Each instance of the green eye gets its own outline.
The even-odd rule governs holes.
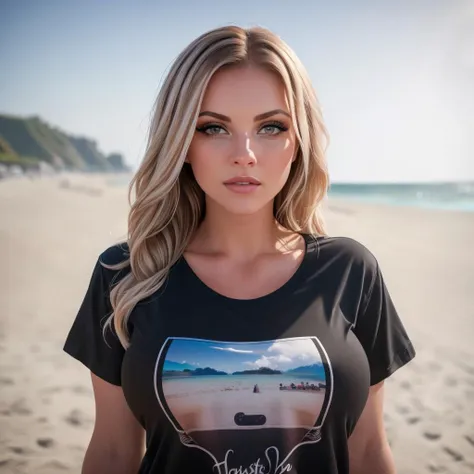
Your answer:
[[[265,132],[262,134],[267,135],[277,135],[288,130],[288,126],[287,128],[283,123],[275,121],[275,122],[268,123],[264,125],[261,129],[261,131]]]
[[[281,132],[281,129],[277,127],[273,126],[265,126],[262,130],[265,134],[274,135],[275,135]]]
[[[208,135],[216,135],[221,134],[226,132],[226,131],[222,126],[215,124],[207,124],[195,129],[199,132]]]

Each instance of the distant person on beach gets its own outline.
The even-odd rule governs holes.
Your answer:
[[[362,244],[350,238],[327,236],[320,211],[329,183],[325,157],[328,140],[319,102],[306,70],[289,45],[267,29],[227,26],[204,33],[187,46],[172,65],[157,98],[145,156],[131,183],[131,202],[127,241],[107,248],[98,257],[87,291],[63,349],[90,369],[96,409],[94,428],[81,473],[214,474],[255,471],[309,474],[395,474],[395,469],[383,422],[384,380],[416,355],[387,289],[376,257]],[[232,374],[247,380],[258,371],[265,377],[307,377],[324,382],[325,391],[302,393],[305,383],[275,398],[278,385],[257,397],[218,390]],[[186,375],[189,403],[165,390],[164,372]],[[206,352],[172,352],[176,340],[204,341]],[[222,399],[233,405],[225,430],[213,429],[213,420],[222,415]],[[282,411],[281,423],[268,430],[269,417],[263,411]],[[205,415],[199,400],[210,401],[216,416]],[[269,347],[256,355],[251,343],[265,341]],[[191,427],[186,432],[179,420]]]

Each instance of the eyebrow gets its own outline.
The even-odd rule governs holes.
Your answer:
[[[282,109],[276,109],[260,114],[254,117],[254,121],[259,121],[270,117],[274,115],[281,114],[291,117],[291,115],[287,112]],[[199,117],[204,116],[210,116],[226,122],[231,122],[231,118],[227,116],[215,112],[209,111],[204,111],[199,114]]]

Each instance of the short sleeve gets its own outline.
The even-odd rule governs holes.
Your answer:
[[[97,376],[114,385],[121,385],[121,366],[125,350],[121,344],[112,326],[107,328],[104,335],[103,327],[108,317],[112,312],[109,296],[110,282],[105,273],[110,271],[103,268],[99,258],[93,270],[88,287],[79,310],[67,336],[64,347],[64,351],[85,365]]]
[[[365,302],[354,330],[366,353],[370,367],[370,375],[371,385],[375,385],[388,377],[415,357],[415,351],[395,307],[385,283],[379,265],[375,262],[375,267]]]

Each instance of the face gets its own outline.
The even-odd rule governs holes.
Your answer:
[[[262,69],[247,67],[225,69],[215,74],[209,84],[203,100],[195,134],[189,150],[187,160],[191,165],[196,180],[206,195],[207,213],[216,205],[232,213],[241,214],[253,214],[265,209],[272,212],[274,198],[282,189],[288,178],[296,150],[295,135],[284,86],[277,76]]]

